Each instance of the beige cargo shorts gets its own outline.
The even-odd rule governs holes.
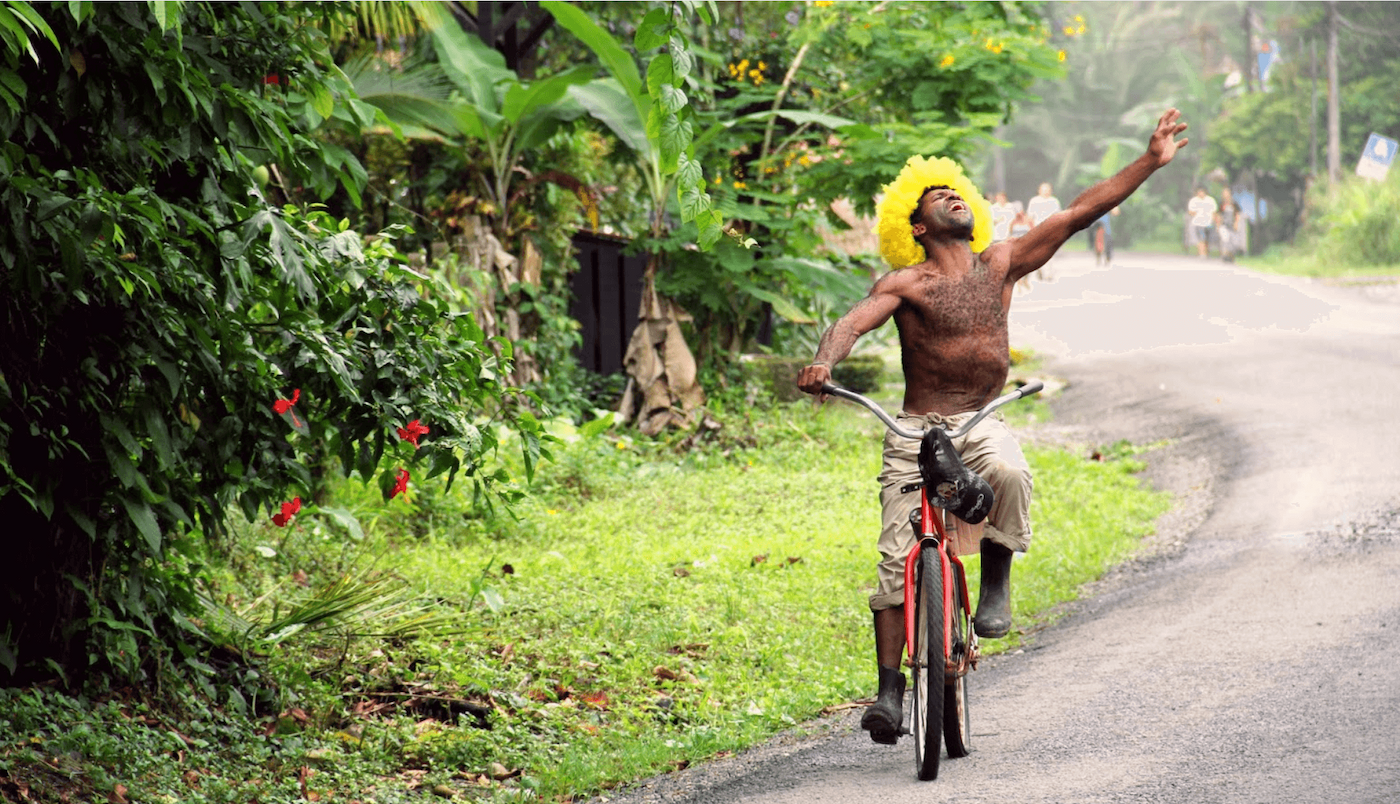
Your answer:
[[[952,441],[964,463],[992,485],[995,499],[982,536],[1018,552],[1027,551],[1032,537],[1029,510],[1033,483],[1029,466],[1016,439],[998,413],[979,422],[967,435]],[[882,508],[882,528],[877,547],[882,557],[877,566],[877,590],[868,598],[871,611],[878,611],[903,604],[905,557],[917,539],[909,520],[910,513],[919,507],[919,491],[901,493],[901,487],[921,480],[917,462],[921,442],[886,431],[883,468],[878,478]],[[973,416],[972,412],[945,417],[935,414],[913,415],[901,412],[897,417],[906,430],[924,430],[936,425],[954,429]]]

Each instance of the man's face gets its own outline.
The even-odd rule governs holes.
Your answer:
[[[1047,183],[1042,183],[1039,188],[1039,193],[1041,196],[1048,197],[1051,195],[1052,191],[1051,185]]]
[[[923,222],[927,229],[936,233],[945,232],[970,239],[974,224],[974,216],[966,201],[952,189],[932,189],[922,197],[920,204]]]
[[[995,199],[997,203],[1002,205],[1006,204],[1007,200],[1005,193],[999,192],[995,195]]]

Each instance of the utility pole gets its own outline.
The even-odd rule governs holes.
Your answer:
[[[1311,91],[1310,138],[1310,177],[1315,180],[1318,168],[1317,149],[1317,122],[1316,118],[1318,97],[1317,64],[1317,47],[1315,38],[1310,40],[1311,52],[1311,66],[1310,73],[1312,86]]]
[[[1253,12],[1252,5],[1246,1],[1244,9],[1243,23],[1245,46],[1245,62],[1243,66],[1243,73],[1247,92],[1254,92],[1253,77],[1257,62],[1254,51],[1253,40]]]
[[[1340,124],[1339,101],[1338,56],[1338,39],[1339,17],[1336,0],[1328,0],[1328,45],[1327,60],[1328,82],[1327,126],[1328,141],[1327,164],[1329,186],[1339,182],[1341,177],[1340,158]]]

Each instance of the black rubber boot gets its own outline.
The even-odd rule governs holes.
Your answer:
[[[906,679],[901,670],[895,667],[879,666],[879,689],[876,702],[867,708],[861,720],[861,728],[869,731],[872,741],[883,744],[896,744],[903,725],[902,703],[906,687]]]
[[[984,638],[1002,638],[1009,632],[1012,622],[1010,603],[1010,573],[1013,555],[1013,550],[984,538],[980,543],[981,565],[979,600],[974,625],[977,636]]]

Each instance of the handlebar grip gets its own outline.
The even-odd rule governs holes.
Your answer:
[[[1030,396],[1040,392],[1044,389],[1044,383],[1039,380],[1033,380],[1020,387],[1017,391],[1022,398]]]

